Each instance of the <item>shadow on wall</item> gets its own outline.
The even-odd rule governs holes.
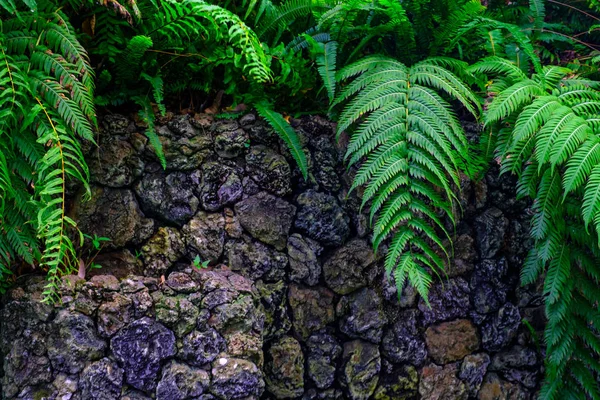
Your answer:
[[[539,387],[541,359],[534,342],[543,328],[543,306],[535,288],[518,288],[518,271],[528,247],[526,204],[515,201],[509,176],[500,178],[494,166],[483,182],[463,182],[462,206],[466,213],[456,229],[455,257],[446,278],[432,287],[429,309],[408,286],[399,302],[395,286],[383,277],[381,256],[374,254],[369,243],[368,216],[360,212],[358,193],[347,194],[351,177],[342,164],[344,149],[334,141],[333,124],[318,116],[291,121],[302,139],[311,165],[309,181],[305,183],[284,146],[263,122],[250,113],[237,120],[217,120],[201,115],[167,116],[158,130],[169,165],[163,172],[138,125],[117,114],[102,118],[99,149],[88,149],[94,185],[92,201],[82,204],[75,195],[71,214],[84,232],[112,238],[105,252],[94,260],[104,268],[88,272],[88,282],[65,276],[62,307],[46,307],[38,301],[43,282],[34,277],[5,296],[0,318],[0,348],[4,356],[2,390],[4,399],[324,399],[530,399]],[[208,269],[199,268],[198,260],[209,261]]]

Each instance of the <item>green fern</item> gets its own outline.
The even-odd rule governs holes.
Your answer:
[[[46,270],[49,280],[45,293],[45,301],[56,301],[57,281],[63,273],[71,273],[76,257],[73,246],[67,234],[68,227],[76,224],[65,213],[66,181],[79,181],[86,189],[89,178],[79,141],[83,139],[93,142],[93,131],[96,121],[93,103],[94,75],[87,56],[65,14],[44,1],[38,10],[33,2],[26,2],[25,7],[34,8],[22,13],[20,5],[8,11],[16,16],[8,17],[1,12],[4,21],[0,27],[0,102],[3,106],[0,110],[0,264],[0,292],[4,288],[11,268],[22,262]]]
[[[286,144],[292,156],[296,162],[305,180],[308,178],[308,166],[306,156],[296,132],[284,118],[282,115],[272,110],[271,106],[269,104],[262,102],[254,104],[254,105],[259,115],[265,119],[271,126],[277,134]]]
[[[394,275],[397,287],[402,288],[407,278],[426,301],[431,279],[430,270],[437,274],[443,271],[445,261],[449,257],[442,238],[451,238],[438,211],[451,221],[456,220],[452,210],[456,199],[455,188],[459,186],[458,176],[460,171],[464,171],[468,159],[461,159],[467,147],[465,135],[451,106],[444,96],[449,96],[457,100],[468,110],[477,115],[479,111],[478,99],[458,77],[440,65],[438,59],[426,60],[410,67],[391,59],[374,56],[362,60],[339,71],[338,78],[343,81],[350,77],[357,77],[342,88],[335,104],[350,100],[341,114],[338,123],[338,134],[354,126],[346,156],[350,165],[361,163],[351,188],[366,185],[362,201],[362,207],[370,203],[372,222],[374,219],[373,243],[377,249],[385,239],[392,238],[384,264],[387,272]]]
[[[600,313],[597,307],[599,297],[597,287],[600,282],[600,195],[598,189],[600,182],[600,126],[597,122],[600,109],[600,97],[595,89],[597,83],[574,76],[571,71],[558,67],[544,67],[540,73],[524,80],[510,68],[500,66],[498,60],[484,60],[477,69],[505,73],[504,79],[511,83],[494,97],[484,117],[486,126],[491,127],[507,123],[513,126],[504,139],[505,145],[498,150],[503,172],[509,171],[519,175],[519,196],[532,196],[534,214],[531,224],[531,235],[535,240],[535,246],[528,256],[521,275],[523,284],[533,284],[545,271],[544,288],[548,321],[545,333],[546,351],[546,379],[540,397],[549,400],[569,398],[600,397],[600,387],[593,375],[600,373],[600,342],[597,335],[600,328]]]

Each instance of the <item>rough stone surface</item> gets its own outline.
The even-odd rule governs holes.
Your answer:
[[[168,269],[184,254],[185,246],[179,231],[170,227],[161,227],[154,236],[152,236],[142,248],[142,256],[144,260],[145,268],[144,273],[149,276],[159,277],[167,272]]]
[[[325,281],[330,288],[335,292],[342,295],[350,293],[355,290],[365,286],[368,282],[367,275],[367,271],[375,261],[375,256],[370,246],[366,241],[357,239],[349,242],[344,246],[335,251],[331,257],[327,260],[323,266],[323,273]]]
[[[155,389],[162,361],[175,355],[175,335],[162,325],[146,317],[134,322],[114,336],[111,340],[111,352],[124,369],[127,383],[138,390],[151,391]]]
[[[102,357],[107,346],[106,342],[97,335],[93,320],[84,315],[66,310],[61,310],[52,325],[52,332],[48,339],[48,355],[52,364],[53,368],[59,371],[72,374],[80,372],[85,366],[87,362],[98,360]]]
[[[196,191],[202,208],[208,211],[216,211],[227,205],[231,205],[241,199],[244,191],[239,171],[236,168],[220,162],[207,162],[202,165],[200,172],[201,177]]]
[[[322,287],[312,288],[307,288],[293,284],[290,285],[288,297],[292,311],[293,319],[293,326],[296,333],[304,339],[308,338],[312,332],[318,331],[334,321],[335,317],[333,304],[334,296],[332,292]]]
[[[530,397],[527,392],[522,389],[518,384],[511,383],[502,379],[496,374],[491,373],[486,376],[477,397],[478,400],[528,400]]]
[[[380,296],[372,289],[363,288],[348,295],[343,297],[338,304],[336,310],[337,318],[340,319],[340,331],[352,338],[360,338],[374,343],[378,343],[382,340],[383,328],[387,322],[387,318],[384,314],[382,300]]]
[[[267,281],[277,281],[282,279],[285,275],[285,268],[288,262],[287,256],[283,253],[275,250],[259,242],[254,241],[249,237],[244,235],[241,239],[229,241],[225,247],[225,257],[231,269],[252,280],[256,280],[261,278]]]
[[[433,285],[430,291],[429,298],[430,306],[429,308],[421,298],[419,302],[419,308],[423,314],[423,321],[425,325],[447,320],[466,317],[470,306],[469,291],[469,287],[466,281],[460,277],[442,282]]]
[[[287,249],[290,266],[290,280],[297,283],[303,283],[310,286],[316,285],[319,281],[322,269],[318,258],[323,248],[315,241],[309,238],[305,238],[298,234],[292,234],[289,238],[287,244]]]
[[[338,343],[335,337],[330,334],[324,332],[311,335],[306,344],[308,354],[307,361],[307,372],[310,378],[319,389],[325,389],[333,385],[335,378],[336,370],[335,366],[342,352],[342,348]]]
[[[411,366],[404,366],[402,367],[397,367],[384,371],[381,378],[380,377],[379,385],[373,397],[376,400],[409,400],[416,399],[418,395],[418,379],[419,379],[417,370]]]
[[[251,398],[257,398],[263,393],[265,385],[261,372],[253,362],[240,359],[221,357],[214,361],[212,365],[212,373],[211,392],[220,399],[227,400],[233,400]]]
[[[216,330],[210,328],[203,331],[194,330],[184,337],[178,355],[179,358],[186,361],[192,365],[202,366],[214,361],[219,354],[224,351],[226,347],[226,343],[224,339]]]
[[[275,398],[280,399],[295,398],[301,396],[304,392],[304,357],[299,342],[290,336],[285,336],[272,344],[266,355],[268,360],[266,364],[265,371],[266,388]]]
[[[296,210],[296,207],[265,192],[261,192],[256,195],[250,197],[236,204],[235,211],[238,216],[241,226],[251,234],[255,238],[265,243],[273,246],[278,250],[283,250],[286,245],[288,236]]]
[[[105,358],[90,365],[83,370],[80,378],[81,394],[83,399],[113,400],[119,400],[123,381],[123,369],[108,359]]]
[[[139,153],[134,147],[126,138],[118,137],[108,134],[104,131],[101,131],[98,144],[89,158],[89,167],[92,182],[111,187],[123,187],[131,185],[137,178],[141,176],[144,169],[144,162],[141,158]]]
[[[288,194],[291,190],[291,171],[290,166],[284,157],[265,146],[260,145],[258,146],[252,146],[246,156],[246,170],[250,177],[262,188],[276,195],[281,196]]]
[[[201,129],[195,127],[187,115],[183,115],[174,117],[166,126],[161,126],[157,128],[157,134],[162,145],[164,154],[167,161],[167,168],[171,170],[190,170],[198,167],[207,157],[211,152],[212,139],[209,133]],[[147,152],[156,159],[155,152],[151,145]]]
[[[349,219],[347,215],[339,205],[336,199],[330,195],[309,190],[298,196],[297,201],[299,208],[295,223],[295,227],[303,232],[309,237],[317,241],[326,246],[338,246],[344,242],[349,235],[350,231],[349,224]]]
[[[490,208],[475,219],[475,227],[480,256],[483,259],[493,258],[498,252],[503,244],[504,238],[508,224],[508,219],[503,215],[502,211],[496,208]]]
[[[197,255],[203,260],[215,261],[219,259],[223,252],[226,234],[225,229],[225,217],[220,213],[207,213],[200,210],[182,229],[183,238],[191,257]]]
[[[80,196],[68,199],[69,212],[85,233],[111,238],[96,257],[87,247],[80,252],[85,261],[92,257],[103,268],[87,270],[85,278],[65,276],[59,285],[63,303],[53,306],[40,303],[44,277],[24,275],[0,300],[0,397],[7,400],[84,400],[98,398],[125,400],[175,399],[196,400],[274,400],[279,398],[314,400],[380,399],[385,400],[475,399],[534,399],[543,379],[543,359],[521,317],[542,337],[546,322],[542,282],[520,288],[518,275],[529,248],[530,203],[515,200],[515,177],[498,174],[499,166],[493,161],[484,179],[474,182],[460,174],[458,198],[464,212],[453,230],[453,255],[445,276],[434,280],[429,296],[431,309],[407,281],[399,296],[394,279],[383,272],[388,241],[373,254],[368,209],[360,210],[362,190],[348,191],[356,171],[343,165],[349,136],[335,137],[335,124],[320,116],[306,116],[289,119],[307,156],[310,179],[304,180],[288,149],[271,127],[251,112],[237,119],[222,120],[208,114],[176,115],[170,112],[157,119],[156,129],[166,154],[167,168],[163,171],[139,121],[115,114],[99,118],[101,148],[84,145],[92,176],[92,201],[83,203]],[[470,140],[478,138],[479,125],[463,122]],[[210,262],[206,268],[194,268],[195,257]]]
[[[514,338],[521,323],[521,317],[518,308],[511,303],[506,303],[498,312],[481,326],[482,338],[482,344],[483,348],[489,351],[498,351],[509,344]]]
[[[378,383],[381,366],[381,362],[379,350],[377,346],[373,344],[359,340],[355,340],[350,342],[345,343],[343,349],[343,367],[341,373],[340,382],[348,398],[354,400],[366,400],[370,398],[374,392]]]
[[[199,397],[209,388],[210,377],[208,372],[204,370],[191,367],[172,361],[168,365],[163,368],[161,380],[159,382],[156,389],[156,400],[182,400]]]
[[[142,209],[147,215],[155,217],[167,223],[180,227],[190,220],[196,212],[198,208],[199,202],[193,193],[193,184],[192,180],[188,174],[181,172],[174,172],[167,174],[160,172],[145,175],[135,188]]]
[[[454,320],[456,321],[446,322],[431,326],[425,331],[425,339],[430,357],[438,364],[444,364],[462,359],[467,355],[475,351],[479,348],[480,343],[476,327],[468,320]]]
[[[460,372],[458,377],[466,383],[470,396],[475,397],[479,390],[490,363],[490,357],[485,353],[475,354],[467,355],[462,362]]]
[[[132,191],[127,189],[114,189],[95,186],[91,188],[91,199],[85,203],[81,198],[77,198],[72,213],[81,230],[89,234],[112,239],[107,243],[106,248],[119,248],[131,244],[138,245],[153,234],[154,221],[145,217],[138,204]]]
[[[437,400],[467,400],[468,396],[467,386],[462,381],[457,378],[458,364],[454,363],[441,367],[434,364],[430,364],[424,367],[421,371],[419,386],[419,392],[422,399]]]
[[[422,364],[427,356],[427,352],[425,343],[420,336],[417,327],[417,312],[414,310],[409,310],[401,313],[396,323],[387,329],[384,335],[382,343],[382,350],[384,357],[395,363],[409,363],[418,366]]]

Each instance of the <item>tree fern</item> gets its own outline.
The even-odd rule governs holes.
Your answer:
[[[541,392],[541,399],[586,398],[600,398],[600,388],[596,377],[600,370],[600,348],[598,339],[600,316],[597,306],[599,298],[597,287],[600,282],[600,224],[600,196],[598,189],[600,182],[600,127],[596,122],[598,114],[598,94],[593,88],[597,83],[580,78],[563,68],[547,67],[530,78],[523,80],[517,74],[505,73],[505,78],[510,84],[493,98],[484,119],[488,128],[506,122],[514,125],[499,153],[503,171],[510,171],[519,175],[519,195],[534,198],[531,235],[535,240],[535,247],[528,256],[521,275],[523,284],[534,283],[545,271],[544,288],[548,321],[545,333],[547,351],[545,383]],[[488,68],[488,72],[500,71],[500,68]],[[503,73],[512,70],[505,67]]]
[[[458,173],[465,170],[466,159],[461,158],[467,145],[464,133],[446,96],[457,99],[466,109],[478,114],[479,101],[468,87],[454,74],[440,65],[437,60],[427,60],[408,67],[394,60],[373,56],[346,67],[338,72],[339,81],[345,82],[335,103],[347,102],[338,120],[338,133],[353,127],[346,157],[351,165],[360,163],[352,188],[366,184],[362,205],[371,204],[371,217],[374,222],[373,242],[376,248],[387,238],[392,238],[385,262],[386,271],[394,276],[399,289],[407,279],[426,300],[431,280],[430,270],[438,274],[444,269],[444,260],[448,255],[442,238],[451,238],[438,212],[454,222],[453,205],[456,199],[455,188],[459,186]]]

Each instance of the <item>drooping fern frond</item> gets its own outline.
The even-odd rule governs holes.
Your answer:
[[[271,106],[263,102],[259,102],[254,105],[259,115],[267,121],[274,130],[277,135],[281,138],[288,147],[292,156],[296,162],[305,180],[308,178],[308,168],[307,159],[297,134],[287,121],[283,117],[282,115],[272,110]]]
[[[76,259],[74,247],[68,236],[68,227],[76,225],[65,213],[65,194],[67,181],[81,183],[86,190],[89,175],[78,140],[84,139],[93,143],[93,131],[96,121],[93,99],[94,75],[88,57],[66,15],[48,2],[42,2],[41,9],[25,10],[17,6],[14,17],[8,17],[0,11],[3,20],[0,26],[0,168],[0,269],[1,291],[12,268],[24,263],[45,270],[50,280],[44,294],[47,301],[56,301],[56,287],[62,274],[71,272]]]
[[[454,221],[453,207],[459,172],[466,170],[467,159],[462,159],[467,145],[466,137],[447,98],[458,100],[466,109],[478,115],[479,102],[468,87],[458,77],[434,60],[427,60],[408,67],[395,60],[374,56],[345,67],[337,73],[346,86],[341,89],[335,104],[348,101],[338,120],[338,134],[353,127],[346,156],[350,165],[360,164],[352,188],[365,185],[362,206],[370,204],[371,218],[374,222],[373,242],[376,249],[386,238],[392,238],[384,264],[388,275],[393,274],[400,293],[405,281],[409,280],[425,300],[432,279],[429,271],[438,274],[444,270],[445,259],[449,256],[442,240],[451,238],[442,218]],[[356,77],[353,81],[345,82],[348,77]]]
[[[523,284],[531,284],[544,274],[544,290],[548,323],[545,330],[546,357],[546,378],[539,398],[550,400],[569,398],[600,398],[600,388],[597,377],[600,372],[600,313],[597,306],[600,298],[597,288],[600,282],[600,196],[598,189],[600,182],[600,128],[599,121],[600,97],[594,88],[598,83],[580,78],[564,68],[546,66],[542,71],[525,80],[517,74],[506,73],[511,69],[506,67],[504,77],[509,83],[504,90],[496,94],[485,115],[484,121],[490,129],[506,123],[512,126],[498,151],[502,171],[515,173],[519,176],[518,195],[533,197],[533,215],[530,232],[535,244],[524,265],[521,276]],[[501,70],[489,68],[490,73]]]

